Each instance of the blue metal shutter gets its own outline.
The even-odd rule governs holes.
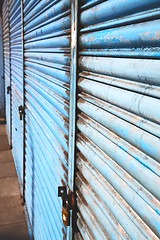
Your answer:
[[[24,30],[25,80],[26,132],[26,184],[25,197],[31,225],[33,232],[34,239],[53,239],[57,240],[62,239],[66,239],[66,229],[63,223],[61,214],[62,208],[61,199],[58,198],[58,186],[67,185],[68,179],[68,154],[69,98],[70,66],[70,0],[64,0],[59,1],[55,0],[47,0],[37,1],[34,0],[30,1],[24,1]]]
[[[5,106],[6,112],[6,118],[7,134],[9,139],[9,143],[11,146],[11,90],[9,89],[11,85],[10,78],[10,51],[9,32],[9,5],[8,0],[5,0],[3,4],[2,11],[3,30],[3,44],[4,62],[4,72],[5,90],[5,100],[6,108]],[[7,87],[8,89],[8,94],[7,91]]]
[[[159,189],[160,181],[160,110],[160,58],[160,0],[149,1],[129,0],[90,1],[84,0],[81,5],[80,24],[81,28],[79,42],[80,49],[79,66],[80,70],[78,84],[78,108],[79,112],[77,126],[79,130],[77,144],[78,151],[77,156],[77,162],[78,170],[76,179],[78,212],[77,225],[80,233],[75,234],[75,239],[156,239],[160,239],[160,193]]]
[[[2,56],[0,60],[0,92],[1,90],[0,99],[0,115],[3,119],[5,116],[5,104],[4,100],[5,102],[4,91],[5,93],[4,88],[4,73],[3,58],[3,33],[2,20],[2,16],[0,16],[0,44],[1,42],[0,47],[0,55]]]
[[[12,99],[12,143],[13,151],[12,151],[15,162],[20,183],[23,184],[23,121],[20,120],[19,113],[19,107],[24,104],[23,103],[23,61],[22,38],[22,30],[21,7],[21,1],[19,0],[14,0],[9,2],[10,10],[10,50],[11,62],[10,66],[11,70],[11,77]]]

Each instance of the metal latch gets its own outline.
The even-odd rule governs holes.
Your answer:
[[[9,94],[11,90],[11,86],[8,86],[7,89],[7,94]]]
[[[21,104],[18,108],[19,110],[19,116],[20,120],[22,120],[24,112],[24,108]]]
[[[58,188],[58,197],[61,197],[62,199],[62,218],[64,225],[69,226],[70,226],[70,210],[73,210],[74,204],[74,197],[73,193],[69,191],[67,194],[67,188],[65,186],[61,186],[59,187]]]

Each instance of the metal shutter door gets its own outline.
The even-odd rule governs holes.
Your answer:
[[[6,118],[7,134],[9,139],[9,143],[11,146],[11,92],[9,89],[11,85],[10,78],[10,49],[9,30],[9,4],[7,0],[5,0],[3,4],[2,14],[3,28],[3,44],[4,62],[4,72],[5,90],[5,100],[6,108],[5,106],[6,112]],[[7,87],[8,89],[8,94],[7,91]]]
[[[1,80],[0,87],[1,94],[0,99],[0,117],[3,117],[4,119],[5,115],[5,105],[4,98],[5,100],[4,94],[5,90],[4,92],[4,73],[3,58],[3,33],[2,20],[2,16],[0,16],[0,43],[1,41],[0,48],[0,55],[2,56],[0,62],[0,80],[1,78],[0,82]]]
[[[111,0],[107,1],[84,1],[81,6],[80,21],[81,25],[79,43],[80,50],[79,65],[80,70],[78,84],[78,117],[77,126],[79,130],[77,144],[78,151],[77,156],[77,162],[78,170],[76,180],[77,193],[78,217],[77,222],[79,233],[75,234],[75,239],[160,239],[160,193],[159,189],[160,179],[160,124],[160,86],[160,59],[160,32],[159,28],[160,24],[160,1]]]
[[[70,1],[66,0],[59,1],[55,0],[47,1],[24,1],[24,32],[25,64],[25,84],[26,128],[26,190],[25,194],[28,211],[33,233],[35,239],[66,239],[66,229],[63,224],[61,213],[61,199],[58,198],[58,186],[67,185],[68,179],[68,128],[69,122],[68,118],[69,108],[70,56]]]
[[[11,76],[12,98],[12,139],[13,155],[15,162],[19,179],[21,184],[23,184],[23,121],[20,120],[19,113],[19,107],[24,104],[23,103],[23,60],[22,37],[22,30],[21,7],[21,1],[19,0],[13,0],[15,1],[10,1],[10,5],[9,3],[10,9],[10,46],[11,66],[10,64],[11,70]]]

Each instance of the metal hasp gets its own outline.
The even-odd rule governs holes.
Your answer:
[[[75,201],[73,192],[70,192],[70,190],[67,194],[67,188],[64,186],[59,186],[58,189],[58,197],[61,197],[62,199],[62,219],[65,226],[70,226],[70,211],[73,210],[73,209],[75,205]]]
[[[11,91],[11,86],[8,86],[7,89],[7,93],[8,95]]]
[[[21,104],[18,108],[19,112],[19,117],[21,121],[23,118],[24,112],[24,108]]]

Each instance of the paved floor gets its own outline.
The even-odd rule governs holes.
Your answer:
[[[20,193],[20,188],[15,168],[11,151],[8,147],[8,143],[4,124],[2,124],[2,119],[0,119],[0,240],[29,240],[29,236],[27,226],[24,210],[22,205],[22,201]]]

